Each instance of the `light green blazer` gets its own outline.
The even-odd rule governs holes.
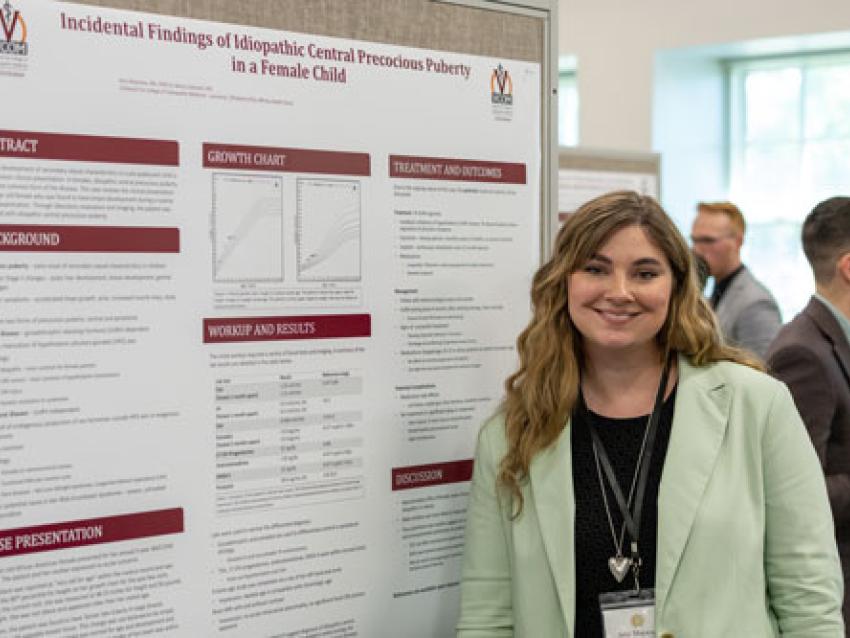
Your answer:
[[[665,638],[763,638],[781,636],[800,638],[845,638],[841,612],[843,585],[823,475],[811,443],[785,386],[765,375],[735,363],[719,363],[697,368],[680,356],[678,389],[671,435],[659,490],[656,578],[656,634]],[[511,522],[507,500],[496,487],[497,468],[506,451],[503,417],[497,415],[483,427],[479,437],[469,503],[458,638],[574,638],[575,594],[574,547],[574,489],[589,489],[593,486],[573,486],[569,424],[553,445],[537,455],[531,464],[529,480],[523,485],[524,509],[520,517]]]

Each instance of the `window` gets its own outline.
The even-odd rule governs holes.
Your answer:
[[[558,138],[560,146],[576,146],[578,142],[578,91],[575,71],[561,69],[559,73],[558,102]]]
[[[729,198],[740,206],[748,222],[748,230],[743,259],[776,296],[786,321],[803,307],[813,290],[812,278],[800,244],[800,227],[804,218],[816,203],[828,197],[850,193],[850,53],[835,53],[732,62],[728,63],[730,96],[729,139]]]

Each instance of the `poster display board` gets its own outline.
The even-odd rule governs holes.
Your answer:
[[[650,153],[633,153],[595,150],[589,149],[561,149],[559,158],[558,179],[558,202],[557,213],[550,216],[550,230],[553,241],[565,219],[585,202],[611,191],[622,190],[632,190],[658,199],[660,195],[659,173],[660,169],[660,155]]]
[[[528,319],[528,282],[540,259],[540,64],[68,4],[20,1],[0,7],[0,90],[5,97],[0,134],[0,636],[306,636],[450,636],[456,617],[466,500],[477,427],[498,405],[502,381],[515,365],[514,338]]]

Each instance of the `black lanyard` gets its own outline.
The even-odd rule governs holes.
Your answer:
[[[579,408],[590,430],[593,445],[632,541],[632,558],[638,567],[640,560],[638,546],[643,505],[653,450],[670,369],[670,358],[664,366],[652,411],[647,426],[645,447],[638,473],[637,485],[634,497],[634,515],[630,511],[628,503],[620,486],[607,453],[597,431],[591,415],[581,394],[579,398]]]

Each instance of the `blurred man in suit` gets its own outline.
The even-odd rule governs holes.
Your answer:
[[[756,279],[741,261],[740,252],[746,228],[745,220],[737,206],[728,202],[698,203],[698,214],[693,224],[691,237],[694,252],[705,260],[715,281],[714,290],[710,300],[718,318],[723,335],[729,343],[748,349],[763,359],[769,346],[781,326],[781,316],[775,299],[765,286]]]
[[[815,275],[816,291],[804,310],[782,329],[769,351],[767,362],[772,373],[787,384],[811,437],[825,472],[828,491],[835,523],[845,582],[844,615],[846,624],[850,627],[850,484],[850,197],[833,197],[817,205],[805,220],[802,232],[803,249]]]

